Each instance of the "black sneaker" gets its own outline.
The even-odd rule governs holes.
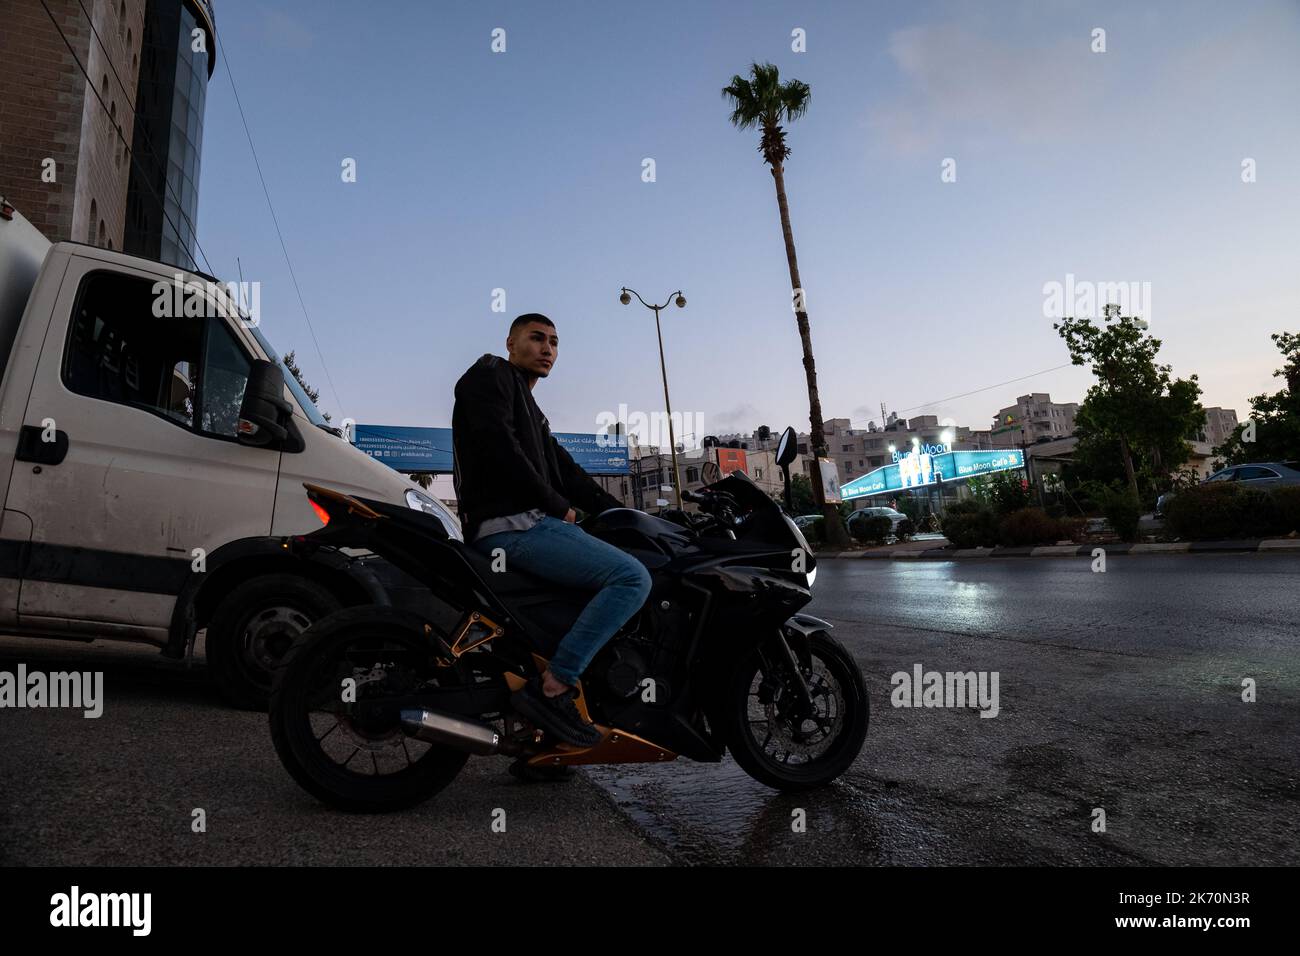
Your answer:
[[[576,689],[572,689],[555,697],[548,697],[543,692],[540,678],[534,677],[528,681],[524,688],[510,695],[512,706],[517,712],[533,721],[537,726],[564,742],[575,746],[590,747],[601,741],[602,735],[594,726],[584,721],[574,702],[577,695]]]

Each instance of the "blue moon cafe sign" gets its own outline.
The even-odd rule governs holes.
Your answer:
[[[1024,468],[1024,453],[1018,449],[1001,449],[966,451],[941,451],[943,446],[923,446],[914,446],[911,451],[895,455],[897,460],[841,486],[841,497],[846,500],[933,485],[940,481],[954,481],[994,472]]]

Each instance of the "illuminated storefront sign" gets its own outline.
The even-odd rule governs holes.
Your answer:
[[[896,463],[901,459],[918,453],[924,455],[936,456],[947,452],[949,446],[941,444],[920,443],[915,445],[912,451],[907,451],[903,452],[895,451],[891,451],[891,460]]]
[[[936,454],[923,450],[928,446],[914,446],[912,451],[896,456],[896,462],[877,469],[842,486],[841,495],[846,500],[918,487],[926,487],[942,481],[962,480],[978,475],[1024,467],[1023,451],[1016,449],[1001,449],[970,451],[953,451]]]

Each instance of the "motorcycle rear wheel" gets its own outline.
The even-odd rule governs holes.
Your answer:
[[[840,643],[822,630],[810,636],[811,668],[800,670],[812,696],[813,712],[801,719],[792,714],[794,698],[790,688],[789,664],[769,647],[766,666],[757,647],[736,667],[728,687],[727,746],[737,763],[752,777],[765,785],[787,792],[807,791],[826,785],[846,771],[861,751],[868,730],[869,706],[864,680],[853,658]]]
[[[284,766],[299,785],[326,805],[349,812],[376,813],[403,809],[425,801],[449,785],[468,760],[468,753],[406,736],[394,711],[372,706],[383,698],[417,693],[421,689],[456,682],[455,670],[439,667],[421,619],[388,607],[372,605],[345,609],[322,619],[301,634],[277,669],[271,693],[269,715],[273,744]],[[355,703],[344,702],[344,680],[352,679]]]

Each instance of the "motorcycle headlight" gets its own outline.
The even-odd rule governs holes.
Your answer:
[[[807,587],[811,590],[817,574],[817,570],[815,566],[807,573]]]
[[[432,515],[441,521],[450,537],[459,541],[464,542],[463,534],[459,521],[443,505],[430,497],[415,489],[408,489],[405,493],[405,500],[408,507]]]

